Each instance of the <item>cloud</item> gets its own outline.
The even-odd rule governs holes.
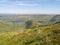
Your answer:
[[[6,6],[9,5],[12,6],[13,5],[13,6],[37,6],[39,4],[33,3],[33,2],[29,2],[30,0],[29,1],[14,0],[14,1],[13,0],[0,0],[0,4],[4,5],[5,6],[6,5]],[[31,1],[32,1],[32,0]]]
[[[21,3],[17,3],[13,5],[20,6],[37,6],[39,4],[33,4]]]
[[[0,0],[0,2],[7,2],[9,0]]]

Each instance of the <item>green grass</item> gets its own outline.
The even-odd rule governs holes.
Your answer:
[[[24,29],[24,25],[26,25],[22,22],[21,24],[18,24],[10,22],[0,20],[0,32],[7,32],[19,30]]]
[[[50,25],[41,27],[32,28],[18,31],[14,31],[10,32],[0,33],[0,45],[60,45],[60,31],[59,33],[60,29],[60,24],[52,24],[54,25]]]
[[[33,16],[34,18],[33,19],[34,19],[34,21],[32,20],[33,21],[31,27],[27,29],[22,29],[25,28],[25,26],[26,25],[24,21],[23,23],[20,24],[12,23],[12,22],[6,22],[10,20],[7,18],[7,20],[3,21],[0,20],[0,45],[60,45],[60,23],[52,24],[51,25],[44,25],[44,24],[46,24],[45,21],[43,25],[40,23],[39,22],[35,21],[35,16]],[[30,16],[26,16],[26,17],[25,16],[20,16],[20,17],[19,16],[17,18],[13,16],[13,17],[9,17],[12,20],[13,19],[13,20],[16,20],[17,18],[25,21],[25,20],[28,20],[30,18]],[[48,17],[48,19],[46,17],[44,18],[44,16],[42,16],[42,18],[38,16],[38,17],[36,17],[36,20],[40,19],[39,20],[48,20],[46,21],[48,23],[47,21],[49,21],[50,20],[50,17],[49,16],[47,16]],[[59,20],[60,18],[58,18],[56,20]],[[19,18],[18,18],[19,17]],[[39,17],[39,18],[38,17]],[[14,19],[13,18],[14,18]],[[41,19],[40,18],[41,18]],[[28,26],[29,26],[29,25]]]

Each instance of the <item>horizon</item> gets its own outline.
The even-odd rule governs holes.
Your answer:
[[[0,12],[0,16],[36,16],[34,15],[39,16],[39,15],[42,16],[40,15],[45,16],[60,16],[60,14],[1,14]]]

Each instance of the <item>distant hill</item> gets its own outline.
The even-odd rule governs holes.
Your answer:
[[[0,20],[4,20],[10,22],[17,23],[26,22],[28,20],[32,20],[30,19],[35,20],[41,22],[44,24],[46,24],[47,22],[47,25],[50,20],[51,22],[51,18],[53,22],[53,18],[57,15],[3,15],[3,17],[1,14],[0,19]],[[56,16],[58,16],[59,19],[59,15]],[[58,19],[57,18],[57,20],[58,20]]]
[[[60,15],[56,15],[52,17],[50,21],[52,23],[60,22]]]
[[[2,15],[4,16],[0,15],[0,32],[9,31],[13,31],[23,29],[25,28],[36,27],[36,25],[39,26],[41,26],[53,24],[59,22],[60,22],[60,15]],[[31,24],[28,23],[32,22],[29,20],[32,20],[33,23]]]

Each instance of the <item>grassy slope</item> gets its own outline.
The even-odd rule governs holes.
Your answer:
[[[22,26],[24,29],[24,23],[18,24],[17,24],[10,22],[0,20],[0,32],[2,32],[13,31],[22,29]]]
[[[44,26],[42,27],[41,26],[36,28],[30,28],[30,29],[22,30],[20,29],[20,25],[13,24],[9,22],[5,22],[5,21],[0,21],[0,32],[4,32],[4,33],[0,33],[0,45],[60,45],[60,24],[48,25],[48,26]],[[20,30],[20,31],[15,31],[15,30]],[[12,31],[12,32],[7,32],[7,31]],[[35,26],[35,23],[34,26]],[[21,24],[23,26],[23,25]],[[19,17],[20,18],[20,17]],[[15,32],[14,31],[15,31]]]
[[[0,36],[0,45],[60,45],[60,31],[59,33],[60,29],[60,24],[56,24],[52,25],[46,26],[36,28],[32,28],[24,30],[17,31],[15,32],[11,32],[1,33]]]

